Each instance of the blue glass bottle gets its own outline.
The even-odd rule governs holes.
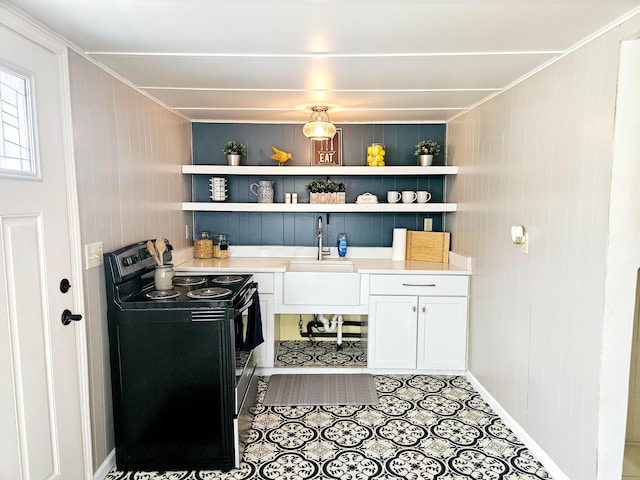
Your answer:
[[[338,235],[337,248],[339,257],[343,258],[346,256],[347,250],[347,240],[346,233],[340,233]]]

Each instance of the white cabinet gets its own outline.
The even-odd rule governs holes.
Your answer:
[[[467,297],[418,297],[417,360],[416,365],[418,369],[449,370],[466,370],[467,324]]]
[[[387,296],[371,296],[370,301],[368,327],[368,346],[367,367],[372,368],[416,369],[417,339],[417,297]]]
[[[371,275],[370,291],[368,361],[368,367],[374,369],[406,369],[460,371],[466,368],[468,276],[422,275]]]

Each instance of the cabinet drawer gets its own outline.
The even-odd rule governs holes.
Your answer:
[[[254,281],[258,283],[258,293],[274,293],[274,275],[270,273],[254,273],[253,275]]]
[[[430,296],[468,296],[468,276],[464,275],[370,275],[370,294],[375,295],[407,295]]]

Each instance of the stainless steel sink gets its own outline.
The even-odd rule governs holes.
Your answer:
[[[352,273],[356,271],[355,266],[352,261],[346,260],[318,260],[308,259],[304,260],[291,260],[287,268],[287,272],[319,272],[342,273]]]

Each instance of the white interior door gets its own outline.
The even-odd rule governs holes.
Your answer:
[[[8,71],[21,73],[31,86],[28,93],[33,93],[35,148],[32,157],[35,167],[31,173],[13,169],[16,137],[12,127],[13,117],[24,117],[24,113],[12,105],[14,92],[4,88],[3,109],[4,150],[0,173],[0,433],[2,444],[0,451],[0,480],[74,480],[87,478],[87,458],[86,412],[83,408],[85,382],[79,374],[78,352],[83,350],[83,327],[75,321],[65,327],[60,320],[65,308],[75,313],[73,305],[80,305],[78,289],[72,277],[70,214],[68,194],[74,175],[65,159],[64,127],[61,86],[66,58],[18,34],[6,25],[8,21],[0,5],[0,66],[4,68],[4,80]],[[62,293],[59,284],[64,277],[73,285],[67,293]]]

